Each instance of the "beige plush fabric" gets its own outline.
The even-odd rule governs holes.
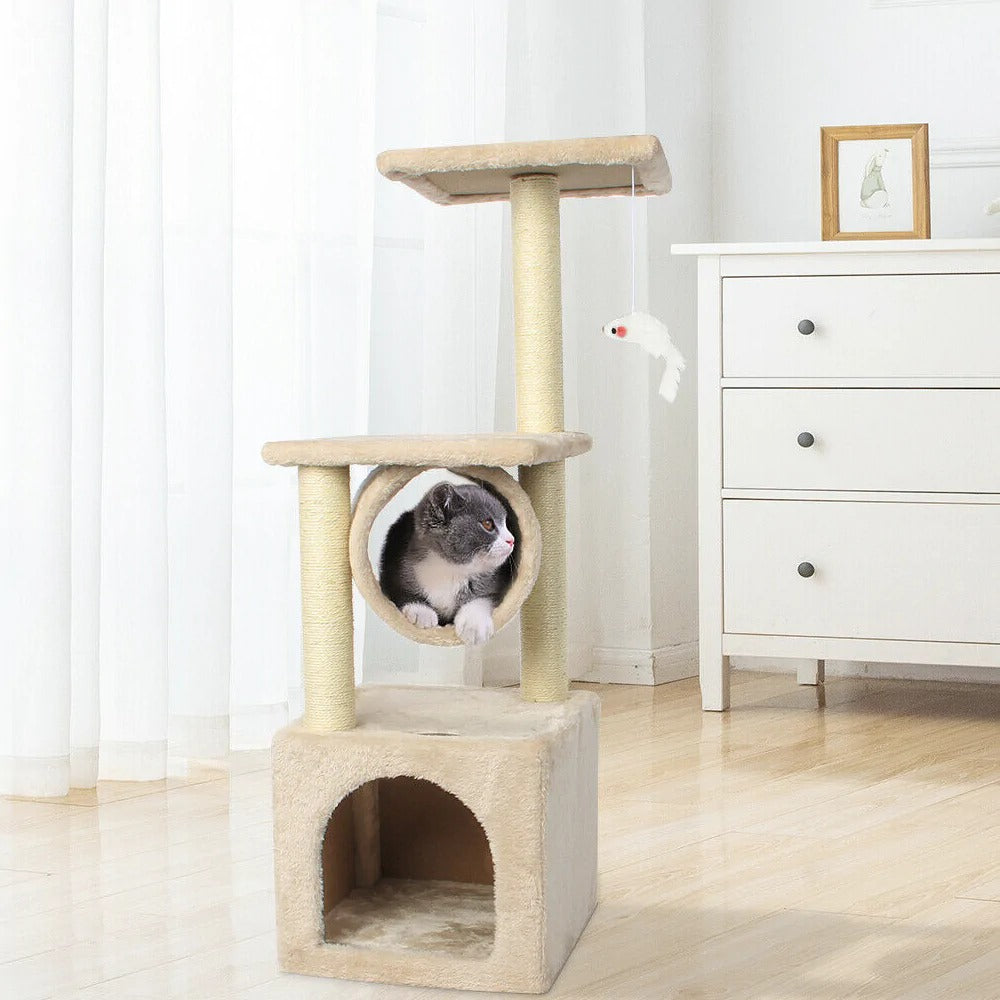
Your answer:
[[[511,177],[532,173],[553,173],[558,175],[562,196],[595,197],[630,193],[632,167],[636,173],[636,195],[663,195],[671,189],[671,172],[659,140],[653,135],[622,136],[394,150],[381,153],[377,160],[379,170],[389,179],[403,182],[439,205],[509,199]]]
[[[356,729],[319,735],[297,724],[280,731],[274,742],[274,831],[279,961],[286,971],[369,981],[465,989],[539,993],[550,988],[596,904],[598,698],[588,692],[575,692],[558,704],[534,704],[523,701],[516,691],[451,688],[362,687],[358,691]],[[455,908],[450,934],[467,943],[456,949],[438,937],[425,951],[419,945],[427,908],[415,912],[415,926],[406,934],[406,901],[448,898],[449,884],[382,886],[349,900],[345,910],[324,915],[320,852],[327,823],[338,802],[365,782],[406,774],[434,782],[466,804],[486,832],[494,864],[494,939],[488,956],[480,942],[491,926],[468,890]],[[363,914],[385,912],[388,899],[393,919],[390,928],[365,927]],[[342,925],[349,922],[346,943],[327,943],[324,927]],[[466,911],[469,927],[460,925]],[[489,889],[479,891],[480,903]]]
[[[444,435],[363,436],[296,441],[268,442],[261,451],[267,464],[286,466],[402,465],[426,468],[449,468],[457,466],[511,467],[557,461],[585,453],[593,446],[590,436],[581,432],[535,433]]]
[[[389,501],[413,478],[421,473],[421,469],[402,465],[376,468],[368,477],[358,492],[350,528],[349,555],[354,582],[370,607],[397,632],[419,643],[439,646],[462,645],[453,625],[421,628],[407,620],[397,606],[382,592],[369,558],[368,546],[370,534],[376,518]],[[518,520],[519,535],[517,572],[509,589],[493,614],[494,629],[498,631],[512,620],[535,585],[541,562],[541,529],[530,500],[517,481],[504,470],[485,467],[458,467],[448,470],[469,479],[490,484],[506,499]]]
[[[495,916],[493,886],[441,880],[410,880],[383,878],[373,888],[356,890],[328,913],[325,924],[327,941],[365,949],[405,951],[486,960],[492,951],[495,937]]]

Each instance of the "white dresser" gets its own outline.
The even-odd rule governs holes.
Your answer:
[[[698,255],[700,674],[704,709],[723,710],[729,706],[729,656],[737,655],[797,659],[800,683],[821,680],[824,659],[1000,666],[1000,239],[674,246],[674,253]]]

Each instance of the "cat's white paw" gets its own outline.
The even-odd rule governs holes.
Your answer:
[[[437,626],[439,622],[438,616],[435,610],[426,604],[415,602],[404,605],[401,609],[404,616],[414,625],[421,628],[428,628]]]
[[[494,628],[491,602],[485,599],[476,599],[465,604],[459,609],[455,617],[455,630],[462,642],[468,645],[480,645],[488,641],[494,635]]]

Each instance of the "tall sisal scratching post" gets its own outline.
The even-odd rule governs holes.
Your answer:
[[[511,178],[510,191],[512,231],[517,410],[517,425],[519,432],[552,432],[564,430],[560,234],[558,177],[553,174],[532,174]],[[565,465],[562,461],[520,469],[519,479],[534,508],[541,528],[544,557],[535,587],[521,609],[522,664],[521,689],[524,700],[542,702],[563,700],[568,690],[566,619],[565,497]]]

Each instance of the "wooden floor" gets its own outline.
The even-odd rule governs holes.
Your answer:
[[[793,677],[735,673],[732,713],[701,714],[693,680],[654,688],[597,688],[603,700],[599,908],[550,995],[577,998],[752,998],[933,997],[984,1000],[1000,999],[1000,687],[833,679],[821,704],[817,689],[796,687]],[[274,960],[268,755],[241,754],[227,772],[204,771],[188,780],[149,785],[112,784],[59,801],[0,801],[0,998],[130,998],[242,998],[246,1000],[458,997],[449,993],[280,976]]]

